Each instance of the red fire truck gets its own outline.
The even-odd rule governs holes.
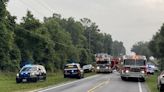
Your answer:
[[[105,53],[97,53],[99,54],[95,54],[96,66],[96,72],[99,73],[97,72],[101,72],[106,73],[104,72],[112,73],[112,67],[111,60],[111,56]]]
[[[146,70],[146,64],[147,60],[145,56],[137,55],[130,56],[126,55],[124,56],[123,56],[122,60],[121,75],[121,79],[124,80],[131,78],[136,78],[142,81],[145,81],[145,77],[147,73]]]

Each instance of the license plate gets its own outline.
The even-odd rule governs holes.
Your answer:
[[[28,80],[26,79],[21,80],[24,82],[25,82]]]

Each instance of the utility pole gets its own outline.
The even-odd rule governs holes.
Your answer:
[[[88,41],[89,45],[88,43],[89,49],[89,53],[90,51],[90,39],[91,41],[90,35],[90,31],[91,31],[89,27],[89,43]]]

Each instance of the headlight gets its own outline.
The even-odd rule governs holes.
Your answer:
[[[98,65],[97,67],[98,71],[100,68]]]
[[[124,71],[127,73],[129,73],[129,70]]]
[[[145,72],[146,71],[142,71],[140,72],[144,74]]]
[[[16,76],[19,77],[19,74],[17,72]]]

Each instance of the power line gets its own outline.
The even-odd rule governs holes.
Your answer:
[[[43,7],[47,9],[51,12],[53,13],[55,11],[49,7],[45,2],[42,2],[42,0],[38,0],[38,1]]]
[[[35,9],[33,8],[32,7],[33,6],[28,5],[22,0],[19,0],[20,2],[28,8],[29,8],[29,6],[32,8],[30,9],[32,9],[36,12],[44,17],[44,14],[43,14]],[[40,1],[38,1],[43,7],[47,9],[51,12],[53,12],[53,8],[52,10],[50,7],[47,7],[49,6],[44,3]],[[58,42],[54,42],[61,45],[65,47],[69,47],[70,49],[71,46]]]
[[[43,18],[45,15],[34,8],[32,8],[32,6],[28,4],[28,6],[23,0],[19,0],[22,4],[26,6],[27,10],[29,8],[31,8],[31,10],[35,11],[35,12],[39,14],[37,15],[42,15]]]

